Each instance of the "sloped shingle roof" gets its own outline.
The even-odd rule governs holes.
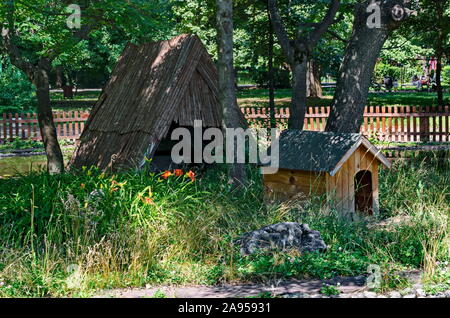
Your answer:
[[[360,134],[350,133],[316,132],[310,131],[286,130],[279,136],[279,169],[286,169],[320,172],[327,172],[334,176],[340,166],[342,159],[352,153],[362,144],[379,160],[385,165],[390,166],[389,162],[381,153],[378,149],[371,145],[369,141]]]

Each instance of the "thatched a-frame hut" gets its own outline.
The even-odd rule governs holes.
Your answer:
[[[146,44],[139,46],[132,44],[127,45],[100,97],[93,109],[80,139],[80,143],[71,160],[71,166],[77,168],[84,166],[96,166],[102,169],[142,168],[147,159],[158,157],[158,149],[166,159],[165,166],[170,165],[170,132],[177,127],[193,127],[195,120],[202,120],[204,127],[221,127],[222,112],[218,97],[218,88],[216,68],[200,39],[193,35],[180,35],[170,40]]]

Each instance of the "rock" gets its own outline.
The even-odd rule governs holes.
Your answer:
[[[404,295],[403,298],[416,298],[416,295],[414,294],[406,294],[408,295]]]
[[[416,293],[417,297],[425,297],[426,295],[426,294],[423,289],[419,289],[421,288],[417,289],[416,288]]]
[[[300,292],[296,293],[293,293],[285,294],[284,293],[283,298],[310,298],[310,296],[308,294]]]
[[[377,296],[378,295],[374,292],[365,291],[364,294],[365,298],[376,298]]]
[[[407,295],[412,293],[414,291],[410,288],[406,288],[402,290],[401,289],[400,293],[402,296]]]
[[[302,252],[306,252],[321,251],[327,248],[318,231],[311,230],[307,224],[301,224],[294,222],[288,222],[284,223],[280,223],[264,227],[258,230],[243,234],[239,239],[235,240],[235,244],[239,244],[241,247],[241,255],[249,255],[255,253],[260,249],[267,250],[279,250],[284,251],[288,249],[294,248]]]
[[[377,298],[387,298],[387,296],[383,295],[378,295]]]
[[[401,294],[400,293],[396,291],[393,291],[389,293],[389,297],[392,298],[401,298]]]

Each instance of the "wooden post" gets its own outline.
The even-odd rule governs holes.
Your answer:
[[[423,108],[425,107],[419,107],[420,113],[421,113],[420,120],[419,131],[420,129],[420,141],[423,142],[429,142],[429,117],[424,115],[426,114],[426,110]]]
[[[7,117],[6,113],[3,113],[3,141],[6,142],[8,138],[7,137]]]

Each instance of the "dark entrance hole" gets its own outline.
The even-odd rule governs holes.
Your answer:
[[[355,177],[355,210],[361,213],[369,215],[373,215],[373,204],[372,181],[372,175],[370,171],[365,170],[357,173]]]

